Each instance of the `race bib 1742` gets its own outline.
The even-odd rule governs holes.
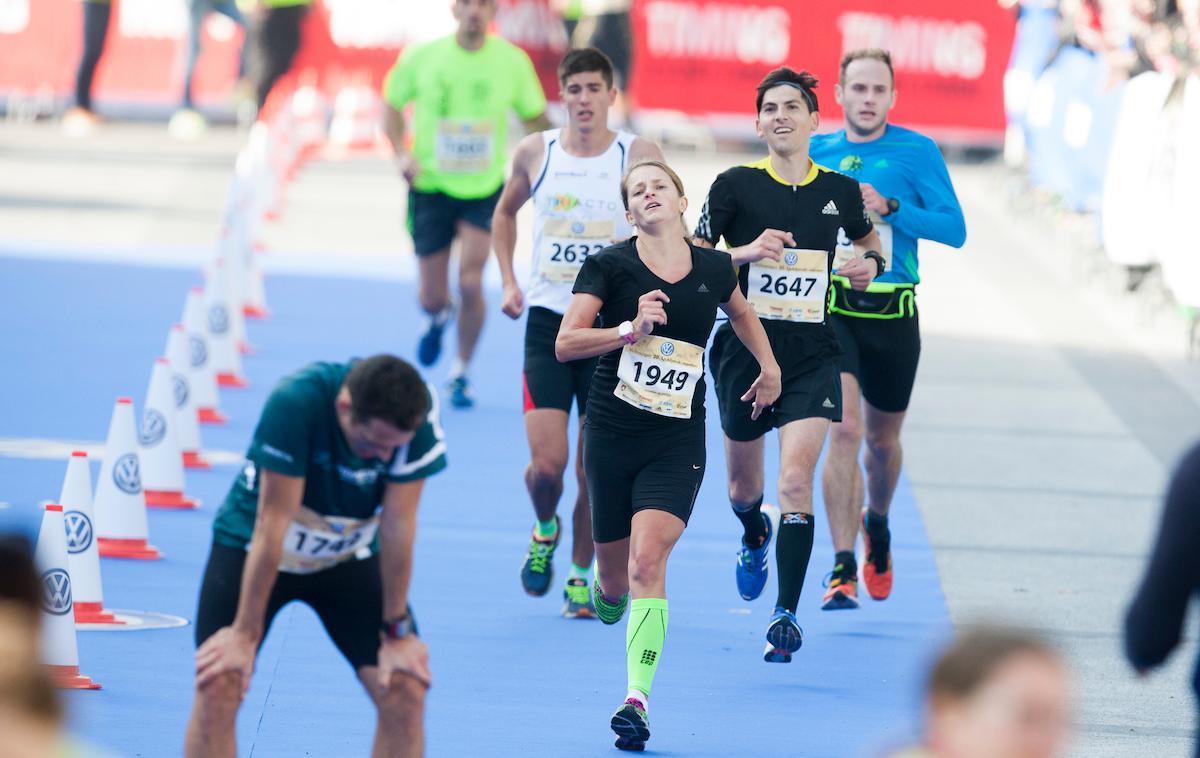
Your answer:
[[[322,515],[302,506],[300,512],[290,525],[284,539],[280,570],[289,573],[303,574],[312,573],[329,568],[350,558],[360,549],[371,546],[379,524],[377,515],[365,520]]]

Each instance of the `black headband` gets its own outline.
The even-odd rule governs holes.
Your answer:
[[[801,92],[811,113],[815,113],[819,112],[816,95],[809,88],[799,82],[787,81],[783,81],[771,86],[787,85],[794,88]]]

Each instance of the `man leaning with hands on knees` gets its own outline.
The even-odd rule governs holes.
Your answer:
[[[196,623],[196,692],[184,746],[187,758],[236,756],[235,720],[253,671],[257,650],[279,609],[296,599],[314,609],[335,645],[351,665],[379,711],[372,756],[418,756],[422,754],[424,697],[431,680],[426,647],[416,636],[416,625],[407,602],[417,508],[425,479],[447,465],[436,397],[413,367],[392,355],[378,355],[348,364],[314,363],[283,379],[268,398],[247,455],[248,461],[216,515],[212,546],[201,587]]]

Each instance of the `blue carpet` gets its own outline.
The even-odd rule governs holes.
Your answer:
[[[427,751],[430,756],[614,755],[607,719],[625,693],[624,624],[610,628],[593,621],[565,621],[558,616],[570,545],[560,547],[555,589],[546,599],[528,599],[517,577],[532,517],[521,477],[528,454],[520,411],[523,326],[491,311],[474,374],[479,407],[469,412],[444,412],[451,468],[430,481],[422,501],[412,600],[431,654],[435,683],[427,702]],[[709,469],[692,521],[669,565],[670,628],[653,695],[651,755],[724,756],[746,752],[838,758],[870,754],[909,735],[917,716],[918,691],[932,646],[951,629],[933,558],[910,488],[902,479],[893,512],[896,591],[887,603],[866,602],[860,612],[824,614],[818,610],[822,576],[833,560],[820,503],[816,547],[799,614],[806,643],[792,664],[771,666],[761,662],[762,637],[774,597],[774,581],[753,605],[737,598],[732,577],[739,528],[725,501],[720,433],[710,396]],[[0,436],[103,440],[114,397],[131,394],[140,409],[151,366],[198,275],[182,270],[3,258],[0,262],[0,328],[5,344],[0,396],[6,398]],[[205,448],[244,450],[265,396],[277,378],[308,362],[389,351],[412,356],[419,322],[412,284],[277,276],[267,282],[272,319],[247,324],[258,354],[244,360],[251,389],[222,391],[221,403],[232,422],[225,428],[201,427]],[[370,702],[308,608],[292,605],[276,619],[239,718],[239,754],[259,757],[367,755],[375,722]],[[80,632],[81,669],[105,686],[100,692],[67,693],[73,733],[98,745],[131,756],[178,755],[191,698],[192,627],[132,633]],[[211,472],[188,472],[187,491],[205,502],[199,512],[150,512],[151,539],[168,557],[156,563],[104,559],[102,566],[106,605],[193,617],[212,516],[235,471],[225,466]],[[57,497],[66,462],[0,459],[0,529],[36,530],[38,501]],[[575,490],[569,483],[562,512],[569,513]],[[768,482],[778,468],[769,445]],[[444,365],[428,375],[440,384]]]

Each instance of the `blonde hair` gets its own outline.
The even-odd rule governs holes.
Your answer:
[[[655,167],[664,171],[671,180],[681,197],[685,196],[683,182],[676,172],[664,162],[656,160],[646,160],[638,163],[629,168],[622,178],[620,185],[621,197],[625,210],[629,211],[628,198],[628,179],[635,170],[646,167]]]
[[[884,63],[888,69],[894,87],[895,77],[890,51],[880,48],[861,48],[848,51],[841,57],[839,68],[839,80],[841,84],[845,85],[846,72],[849,65],[856,60],[874,60]]]

